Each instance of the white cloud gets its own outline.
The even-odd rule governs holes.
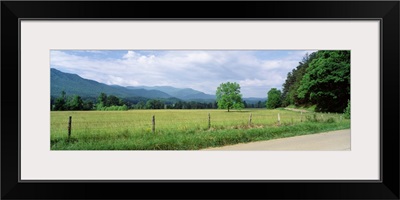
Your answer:
[[[248,86],[259,86],[268,85],[269,83],[269,81],[267,80],[251,79],[247,79],[239,81],[239,83],[240,85],[245,87]]]
[[[126,59],[131,59],[139,57],[138,56],[138,54],[133,51],[128,51],[124,56],[123,54],[123,58]]]

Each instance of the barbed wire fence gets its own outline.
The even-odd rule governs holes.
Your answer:
[[[156,133],[156,126],[158,130],[165,130],[178,129],[179,126],[186,128],[191,127],[200,128],[204,130],[209,130],[240,126],[246,128],[260,127],[277,126],[285,126],[299,124],[307,121],[318,122],[342,122],[343,118],[342,114],[306,112],[303,112],[268,114],[253,113],[249,111],[249,115],[243,115],[238,118],[227,120],[221,117],[216,117],[209,113],[205,116],[196,118],[196,120],[191,119],[189,120],[184,117],[175,117],[167,119],[157,119],[156,115],[152,115],[148,120],[123,120],[117,119],[111,120],[105,119],[95,122],[91,121],[89,122],[81,120],[72,121],[73,116],[69,116],[67,122],[67,134],[69,140],[73,131],[100,131],[109,130],[110,128],[122,128],[140,130],[151,130],[152,133]],[[65,127],[63,122],[52,122],[50,126]],[[166,127],[166,124],[176,124],[176,126]]]

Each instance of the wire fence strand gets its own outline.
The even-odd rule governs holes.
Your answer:
[[[179,115],[172,116],[165,118],[166,117],[157,118],[156,114],[155,125],[158,130],[179,130],[183,129],[198,128],[227,127],[246,125],[255,125],[272,126],[278,124],[278,115],[276,114],[261,114],[248,112],[246,115],[242,114],[233,118],[228,120],[225,118],[211,115],[209,120],[208,115],[200,116],[200,115],[190,118]],[[151,129],[153,125],[151,115],[148,117],[143,117],[139,119],[126,119],[108,118],[107,116],[95,117],[95,120],[87,117],[79,117],[73,118],[72,127],[73,131],[78,132],[106,131],[111,129],[118,130],[128,130],[141,131]],[[296,124],[304,122],[308,120],[327,120],[330,118],[337,121],[341,120],[341,115],[322,113],[313,113],[300,112],[296,113],[290,113],[279,114],[280,119],[279,123],[286,124]],[[59,132],[65,130],[67,127],[68,120],[63,121],[52,121],[51,126],[52,132]],[[251,121],[248,119],[251,115]]]

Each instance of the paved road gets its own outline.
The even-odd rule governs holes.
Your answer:
[[[206,150],[269,150],[290,151],[294,151],[298,150],[303,151],[310,151],[314,150],[331,151],[345,150],[349,151],[351,146],[350,129],[334,131],[323,133],[315,134],[299,136],[263,141],[248,143],[239,144],[221,147],[215,148],[203,149]]]

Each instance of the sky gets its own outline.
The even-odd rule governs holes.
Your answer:
[[[77,74],[83,78],[89,79],[110,85],[133,86],[170,86],[180,88],[190,88],[201,91],[208,94],[215,94],[217,88],[221,83],[228,82],[237,82],[241,87],[241,92],[244,98],[253,97],[266,98],[268,91],[272,88],[282,89],[282,85],[285,81],[288,73],[298,66],[304,56],[317,50],[256,50],[254,51],[246,50],[150,50],[59,50],[50,50],[50,67],[68,73]]]

